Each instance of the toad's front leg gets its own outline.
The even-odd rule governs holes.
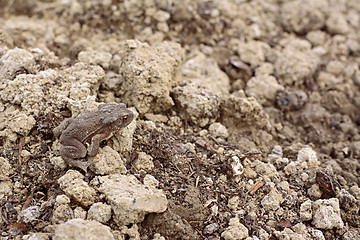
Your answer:
[[[89,156],[91,157],[95,156],[98,152],[99,150],[99,146],[101,141],[107,138],[112,134],[110,133],[100,133],[102,134],[98,134],[92,137],[90,147],[89,145],[88,152],[87,150]]]

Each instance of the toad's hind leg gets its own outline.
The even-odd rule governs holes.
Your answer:
[[[85,146],[79,141],[75,139],[70,143],[73,145],[69,146],[61,146],[60,150],[60,154],[63,159],[70,165],[77,167],[87,172],[87,169],[90,164],[91,163],[81,161],[79,160],[74,160],[77,159],[84,158],[86,155],[87,151]]]

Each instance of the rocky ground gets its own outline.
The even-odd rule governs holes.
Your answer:
[[[360,1],[354,0],[125,0],[69,0],[0,0],[0,239],[46,240],[51,239],[226,239],[266,240],[279,239],[360,239],[360,132]],[[84,158],[91,163],[88,173],[67,165],[59,154],[60,142],[51,132],[63,119],[96,110],[101,102],[124,102],[138,116],[129,126],[102,142],[100,152],[94,157]]]

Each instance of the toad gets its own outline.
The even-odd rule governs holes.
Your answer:
[[[91,164],[76,159],[84,158],[86,154],[91,157],[96,155],[99,149],[99,145],[101,141],[109,137],[113,131],[119,130],[129,125],[135,116],[132,111],[128,109],[124,103],[117,104],[115,103],[100,104],[97,111],[96,111],[80,115],[76,119],[72,118],[65,119],[57,127],[53,129],[53,132],[56,137],[60,135],[60,155],[68,164],[79,168],[87,172],[87,167]]]

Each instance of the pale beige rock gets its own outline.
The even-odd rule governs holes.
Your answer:
[[[25,50],[17,48],[15,48],[6,52],[0,59],[0,79],[2,79],[2,81],[7,80],[11,80],[16,77],[17,72],[21,70],[23,72],[25,68],[29,72],[33,70],[35,64],[35,60],[32,54],[29,52]]]
[[[317,166],[321,163],[318,160],[316,152],[310,147],[304,147],[306,148],[301,148],[298,153],[297,157],[297,161],[304,162],[305,162],[310,166]]]
[[[257,66],[264,62],[268,51],[270,50],[270,46],[266,43],[261,41],[250,41],[245,43],[240,41],[237,45],[237,51],[241,60],[246,63],[249,63],[252,67]]]
[[[182,65],[181,70],[181,74],[183,78],[183,82],[186,83],[204,87],[214,94],[227,94],[230,89],[230,82],[229,78],[219,67],[215,60],[206,56],[206,55],[200,52],[194,52],[188,60]]]
[[[301,221],[308,221],[312,219],[312,201],[310,200],[308,200],[306,201],[300,205],[300,217]]]
[[[108,222],[111,217],[111,206],[108,205],[100,202],[93,204],[88,211],[87,215],[87,219],[90,220],[95,220],[101,223],[105,223]]]
[[[16,133],[17,133],[24,136],[28,135],[30,131],[35,125],[36,122],[33,116],[27,114],[23,112],[15,112],[15,113],[9,120],[8,125],[10,129]]]
[[[312,223],[315,227],[320,229],[324,229],[343,228],[344,224],[341,218],[339,203],[339,200],[336,198],[332,198],[330,199],[321,199],[314,202],[313,202],[312,206],[313,212],[313,219]]]
[[[83,207],[77,206],[73,211],[74,218],[84,219],[85,220],[87,216],[87,212],[82,208]]]
[[[273,76],[267,75],[259,75],[261,76],[256,76],[249,79],[246,86],[245,93],[246,91],[247,96],[251,97],[255,97],[260,104],[263,104],[267,102],[272,104],[275,100],[275,93],[279,90],[284,90],[284,87],[278,83],[277,79]]]
[[[345,34],[350,30],[349,27],[347,20],[344,14],[340,12],[334,11],[330,13],[330,14],[326,21],[326,26],[329,33],[334,34]]]
[[[324,26],[325,22],[325,18],[324,14],[322,10],[329,4],[324,0],[315,1],[309,0],[298,0],[294,1],[285,2],[281,7],[281,21],[283,26],[289,31],[293,31],[297,33],[303,34],[308,32],[312,30],[317,30]]]
[[[282,203],[283,199],[282,195],[275,189],[271,189],[270,193],[265,196],[261,202],[261,204],[264,208],[265,210],[270,211],[274,211],[280,208],[280,204]]]
[[[327,35],[326,34],[325,32],[318,30],[314,31],[312,31],[307,33],[306,38],[313,46],[319,46],[323,44],[326,40]]]
[[[56,112],[60,109],[67,107],[73,110],[73,117],[81,113],[74,110],[78,110],[77,104],[85,104],[80,101],[86,101],[90,96],[88,95],[93,95],[98,88],[99,82],[104,76],[104,72],[102,68],[98,66],[93,66],[83,63],[78,63],[73,66],[60,71],[56,71],[52,69],[45,70],[37,73],[38,74],[22,74],[17,76],[13,81],[6,82],[2,89],[0,86],[2,100],[6,101],[12,104],[20,104],[24,112],[28,114],[34,115],[38,114],[40,110],[47,112],[51,111]],[[44,86],[53,86],[47,91],[43,91]],[[61,79],[61,83],[58,84],[59,79]]]
[[[13,188],[13,184],[10,180],[6,180],[4,181],[0,181],[0,198],[2,199],[3,197],[11,192]]]
[[[248,129],[249,127],[253,128],[256,127],[257,129],[262,128],[266,129],[270,128],[270,124],[268,115],[266,114],[261,106],[256,100],[255,98],[251,97],[240,96],[236,94],[232,94],[224,99],[221,104],[220,108],[222,113],[222,122],[228,129],[230,136],[234,131],[236,132],[242,129]]]
[[[103,147],[105,148],[100,148],[98,154],[88,159],[91,163],[92,164],[88,167],[96,174],[101,175],[114,174],[112,173],[126,174],[127,170],[125,166],[123,161],[118,152],[114,151],[111,147],[107,146]]]
[[[61,224],[60,224],[55,227],[55,231],[52,239],[55,240],[96,240],[100,239],[105,240],[114,240],[114,237],[109,227],[102,224],[96,221],[90,220],[77,219],[73,219]]]
[[[27,235],[24,235],[22,239],[23,240],[49,240],[51,236],[51,234],[49,233],[43,233],[39,232],[37,233],[31,233]]]
[[[134,105],[141,114],[149,112],[157,112],[167,110],[175,104],[170,96],[171,88],[175,86],[179,83],[179,69],[184,57],[182,48],[179,44],[168,42],[163,42],[153,48],[147,44],[132,40],[128,40],[123,43],[123,50],[119,53],[122,60],[119,69],[122,79],[121,85],[117,90],[119,95],[122,95],[128,104]]]
[[[207,88],[198,85],[194,83],[180,86],[174,88],[174,97],[180,106],[182,110],[179,114],[184,118],[189,118],[195,124],[203,127],[216,121],[219,116],[219,111],[218,111],[221,101],[220,97],[212,92]]]
[[[69,204],[62,204],[64,205],[60,205],[54,209],[51,219],[51,222],[54,223],[62,223],[74,218],[74,213]]]
[[[108,52],[99,50],[88,50],[84,51],[81,51],[78,55],[78,59],[79,61],[95,65],[99,65],[103,67],[104,69],[108,69],[110,65],[110,62],[112,58],[112,54]]]
[[[247,238],[249,235],[248,230],[244,225],[239,222],[239,218],[237,217],[233,218],[231,218],[229,222],[229,227],[228,227],[221,233],[221,237],[222,237],[226,240],[231,240],[235,239],[240,240]]]
[[[167,200],[162,190],[159,190],[152,187],[150,188],[142,184],[132,175],[122,175],[114,174],[109,176],[97,177],[91,183],[96,186],[97,190],[104,194],[108,203],[110,204],[114,214],[113,219],[120,226],[140,222],[142,221],[147,213],[155,212],[157,213],[166,211],[167,205]]]
[[[283,50],[279,54],[277,59],[274,64],[276,73],[280,82],[284,85],[302,85],[307,77],[311,76],[315,71],[319,65],[320,61],[319,57],[311,49],[311,45],[308,41],[301,39],[293,38],[284,39],[281,44],[285,46]]]
[[[229,134],[227,128],[225,126],[218,122],[217,122],[210,124],[208,131],[209,129],[209,133],[215,138],[222,138],[226,139],[227,138]]]
[[[134,165],[137,170],[143,170],[147,172],[149,172],[153,170],[154,169],[153,158],[149,155],[144,152],[139,152],[138,155],[137,159],[135,160]]]
[[[9,162],[6,158],[0,157],[0,167],[1,165],[0,172],[0,181],[3,181],[10,180],[9,176],[12,172],[12,170],[11,166]]]
[[[153,176],[149,174],[146,174],[143,180],[144,185],[149,186],[147,187],[152,187],[157,188],[159,185],[159,181]]]
[[[68,196],[74,200],[81,205],[86,207],[91,205],[94,203],[96,194],[95,190],[88,185],[84,180],[84,176],[80,173],[77,171],[73,170],[69,170],[65,175],[58,179],[58,184],[59,182],[60,187],[66,194]]]

